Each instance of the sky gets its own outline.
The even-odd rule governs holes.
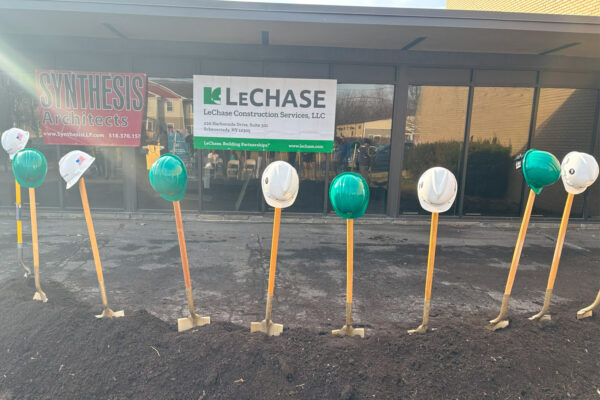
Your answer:
[[[360,1],[354,0],[240,0],[243,1],[259,1],[265,3],[290,3],[301,4],[324,5],[353,6],[380,7],[416,8],[446,8],[446,0],[366,0]]]

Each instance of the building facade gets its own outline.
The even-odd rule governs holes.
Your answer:
[[[444,10],[379,9],[176,0],[167,6],[141,5],[125,0],[110,8],[101,2],[49,2],[5,1],[0,6],[0,131],[15,126],[31,131],[31,146],[40,149],[49,160],[48,178],[38,192],[38,206],[66,210],[80,207],[79,193],[66,189],[58,174],[58,159],[75,147],[44,144],[41,138],[38,103],[32,84],[35,69],[145,73],[149,80],[140,147],[81,147],[97,159],[86,176],[92,209],[128,212],[170,209],[171,205],[153,192],[148,181],[148,168],[156,157],[167,152],[179,155],[187,165],[189,180],[183,210],[212,213],[259,213],[269,210],[261,195],[259,177],[265,166],[273,160],[285,160],[297,167],[301,181],[298,199],[289,211],[313,215],[332,213],[327,194],[329,181],[340,171],[356,170],[355,149],[365,138],[370,140],[369,182],[371,197],[367,215],[405,216],[423,213],[416,197],[416,181],[426,169],[440,164],[454,172],[459,183],[459,196],[449,215],[467,218],[520,216],[527,191],[520,172],[515,170],[513,159],[532,147],[552,152],[560,159],[572,149],[599,156],[600,60],[600,19],[596,17],[541,16]],[[340,143],[333,154],[247,151],[211,151],[193,148],[193,78],[195,74],[232,76],[337,79],[336,134]],[[559,182],[543,192],[536,201],[534,217],[560,217],[566,194]],[[598,183],[575,199],[572,218],[600,219],[600,188]],[[7,155],[0,154],[0,207],[11,208],[15,194]]]
[[[447,0],[447,8],[457,10],[493,11],[504,12],[529,13],[572,15],[600,16],[600,2],[593,0]]]

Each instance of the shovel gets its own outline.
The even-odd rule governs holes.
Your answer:
[[[15,186],[16,208],[16,214],[17,236],[17,249],[18,259],[25,272],[24,276],[26,279],[30,276],[31,272],[30,268],[24,263],[23,252],[22,230],[21,209],[21,190],[20,186],[15,179]]]
[[[489,321],[488,329],[494,331],[508,327],[509,321],[504,319],[507,314],[512,288],[518,267],[521,254],[535,198],[535,192],[530,190],[526,206],[516,244],[514,251],[509,273],[502,301],[501,309],[499,315],[494,319]]]
[[[352,302],[353,280],[353,219],[347,219],[347,282],[346,293],[347,297],[346,304],[346,324],[341,329],[333,330],[331,334],[343,336],[359,336],[364,339],[364,328],[352,328]]]
[[[429,247],[426,282],[424,302],[423,319],[422,324],[414,330],[408,330],[408,334],[417,333],[423,333],[427,332],[429,319],[430,303],[434,268],[435,254],[437,235],[438,218],[439,214],[437,213],[432,213],[431,220]]]
[[[551,316],[547,314],[550,304],[554,285],[558,269],[566,232],[574,195],[570,192],[567,197],[556,244],[546,289],[543,306],[540,312],[528,319],[531,320],[550,320]]]
[[[84,178],[82,176],[79,181],[79,188],[86,222],[90,239],[95,266],[104,309],[100,315],[96,315],[97,318],[103,318],[124,317],[124,311],[117,311],[115,312],[109,308],[107,298],[102,269],[96,238],[91,215]]]
[[[210,323],[210,317],[201,317],[195,313],[193,299],[191,283],[185,239],[181,214],[180,203],[179,201],[173,201],[174,212],[175,216],[179,244],[184,278],[189,311],[190,315],[187,317],[178,319],[178,331],[180,332],[188,330],[194,327],[202,326]]]
[[[279,336],[283,330],[283,324],[276,324],[271,321],[271,314],[274,291],[278,245],[280,222],[281,212],[281,208],[275,208],[274,217],[272,241],[271,250],[270,263],[266,310],[264,321],[258,322],[251,322],[250,333],[259,332],[263,332],[270,336]]]
[[[591,305],[582,309],[577,312],[577,319],[582,319],[590,317],[593,315],[593,310],[599,306],[600,304],[600,291],[599,291],[595,300]]]
[[[34,272],[34,276],[36,292],[33,297],[33,301],[34,300],[45,302],[49,301],[46,295],[42,290],[40,285],[39,270],[39,248],[38,243],[37,220],[36,204],[35,195],[35,188],[29,188],[30,214],[31,222],[32,240],[33,254]]]

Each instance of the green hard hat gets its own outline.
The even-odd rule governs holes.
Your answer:
[[[537,195],[542,191],[543,187],[553,184],[559,179],[561,171],[560,163],[554,155],[548,152],[533,149],[529,149],[525,154],[523,158],[522,168],[524,177],[527,184]]]
[[[352,172],[345,172],[336,176],[331,183],[329,190],[329,196],[334,210],[339,217],[346,219],[353,219],[360,218],[365,212],[368,205],[370,194],[368,185],[365,179],[359,174]]]
[[[21,186],[29,188],[37,188],[42,184],[46,176],[48,167],[47,161],[44,155],[38,150],[30,148],[25,148],[16,153],[12,162],[12,169],[16,180]]]
[[[184,196],[187,185],[187,172],[183,161],[178,157],[172,154],[165,154],[156,160],[152,165],[149,171],[149,181],[154,190],[163,198],[170,201],[180,201]]]

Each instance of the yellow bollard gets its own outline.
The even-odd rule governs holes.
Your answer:
[[[15,179],[15,188],[16,210],[16,216],[17,238],[17,253],[19,262],[25,271],[24,278],[28,278],[31,273],[31,271],[28,266],[24,263],[23,252],[22,226],[21,213],[22,206],[21,195],[21,189],[19,184]]]
[[[31,219],[32,241],[33,252],[34,274],[34,278],[35,282],[36,292],[33,297],[33,299],[38,301],[47,302],[48,298],[41,288],[40,284],[39,269],[39,249],[38,242],[37,221],[37,217],[35,195],[35,188],[29,188],[29,195]]]
[[[430,305],[434,268],[437,236],[438,219],[439,213],[432,213],[431,218],[430,236],[429,243],[428,261],[427,266],[426,281],[424,301],[423,320],[421,325],[415,329],[407,331],[409,334],[416,333],[426,333],[428,328]]]
[[[509,273],[502,302],[500,313],[497,317],[489,322],[488,328],[495,331],[496,330],[505,328],[509,325],[509,321],[504,319],[507,314],[512,288],[518,267],[521,254],[535,198],[535,192],[530,190],[518,237],[514,251]]]
[[[273,323],[271,319],[271,315],[274,292],[278,246],[279,232],[280,228],[281,208],[275,208],[274,215],[273,229],[271,250],[270,257],[270,262],[266,309],[265,318],[262,322],[251,322],[251,333],[256,332],[263,332],[270,336],[279,336],[283,330],[283,325]]]
[[[201,317],[195,313],[193,299],[187,252],[183,227],[180,205],[180,201],[173,201],[174,212],[175,216],[180,252],[187,299],[188,303],[188,307],[190,315],[187,317],[178,319],[178,332],[188,330],[194,327],[210,324],[210,317]]]
[[[562,217],[557,240],[554,253],[546,289],[543,307],[539,313],[529,318],[529,320],[536,320],[541,319],[548,320],[551,318],[549,314],[547,314],[550,304],[553,290],[561,256],[568,223],[573,201],[574,194],[569,193],[566,200],[564,211]]]

